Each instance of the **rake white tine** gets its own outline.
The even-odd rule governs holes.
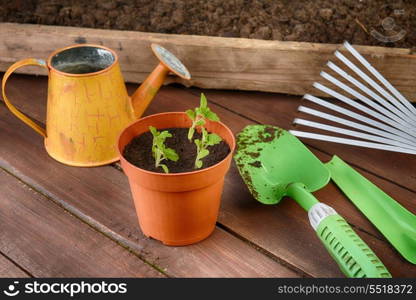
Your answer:
[[[416,126],[416,122],[409,118],[402,112],[383,98],[378,95],[364,85],[353,77],[340,68],[330,60],[327,64],[328,67],[342,77],[351,83],[379,103],[383,106],[387,108],[384,113],[384,114],[388,115],[393,118],[392,116],[397,119],[395,120],[405,126],[409,126],[413,128],[412,126]],[[411,123],[411,126],[406,124]]]
[[[389,131],[398,135],[411,138],[416,140],[414,132],[410,130],[410,134],[407,128],[379,113],[355,101],[319,83],[316,82],[312,85],[316,88],[320,90],[357,109],[375,118],[394,127],[387,126],[383,124],[385,126],[384,130]],[[334,85],[336,81],[334,77]]]
[[[351,121],[341,118],[307,107],[303,106],[299,106],[298,111],[302,112],[324,119],[353,128],[370,133],[383,137],[387,137],[390,139],[404,143],[413,147],[415,147],[416,143],[412,143],[412,142],[406,139],[375,128],[365,125]]]
[[[364,73],[354,64],[338,51],[335,51],[335,56],[338,58],[352,70],[364,80],[368,83],[379,92],[394,105],[405,114],[410,118],[413,118],[414,116],[404,105],[385,90],[378,84],[368,76]]]
[[[412,106],[412,104],[394,87],[386,80],[384,76],[383,76],[354,48],[352,47],[353,46],[346,41],[345,40],[344,45],[350,53],[374,75],[383,85],[401,101],[412,113],[416,115],[416,108]]]
[[[317,134],[306,132],[294,130],[289,130],[290,133],[298,137],[300,137],[312,139],[338,143],[343,144],[363,147],[375,149],[384,150],[409,154],[416,154],[416,151],[408,149],[387,145],[375,143],[359,141],[357,140],[342,138],[326,135]]]
[[[379,105],[380,101],[377,99],[373,100],[368,98],[359,92],[350,87],[336,79],[336,78],[325,72],[321,72],[321,76],[355,97],[360,100],[367,104],[386,116],[394,120],[398,123],[407,128],[413,132],[416,125],[416,121],[413,125],[408,123],[409,119],[403,113],[386,101],[380,97],[381,102],[385,101]],[[343,70],[339,69],[336,65],[331,62],[328,62],[328,66],[338,74],[345,78],[345,75],[350,76],[347,74],[340,74],[339,71],[345,73]],[[386,103],[390,111],[382,106]],[[379,97],[375,93],[374,96]],[[394,110],[395,114],[390,110]],[[348,79],[347,80],[356,85]],[[357,82],[358,85],[362,83]]]
[[[377,128],[383,129],[385,131],[394,135],[400,136],[413,142],[416,140],[412,137],[408,138],[407,135],[402,132],[397,130],[377,121],[356,113],[352,111],[333,104],[316,97],[306,94],[303,98],[322,106],[348,116]],[[394,133],[396,130],[399,134]]]
[[[381,137],[347,129],[316,122],[298,118],[295,118],[293,122],[295,124],[301,125],[309,127],[337,133],[340,134],[354,137],[384,144],[401,147],[409,149],[416,151],[416,147],[412,147],[403,143],[388,139]]]

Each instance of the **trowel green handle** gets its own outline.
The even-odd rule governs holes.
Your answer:
[[[345,219],[337,214],[336,214],[325,217],[319,224],[316,230],[318,236],[330,254],[337,263],[344,274],[348,277],[361,278],[365,277],[376,278],[391,278],[389,271],[375,254],[357,234],[352,229]]]
[[[300,183],[293,183],[289,185],[288,185],[286,189],[286,194],[297,202],[301,207],[307,211],[308,211],[312,208],[311,207],[320,202],[314,197],[314,195],[308,191],[306,186],[304,184]]]
[[[299,183],[295,183],[287,186],[287,195],[294,199],[307,211],[311,225],[314,229],[327,250],[337,263],[343,273],[348,277],[361,278],[365,277],[374,278],[390,278],[391,276],[387,269],[376,255],[366,244],[353,230],[350,226],[334,209],[327,205],[319,202],[309,191],[307,191],[304,185]]]
[[[401,255],[411,263],[416,264],[416,215],[404,207],[378,187],[338,157],[334,156],[326,165],[327,169],[331,172],[331,178],[335,183],[361,212],[368,218],[396,249]]]

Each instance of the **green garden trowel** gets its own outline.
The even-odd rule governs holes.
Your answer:
[[[240,173],[254,198],[265,204],[276,204],[285,196],[291,197],[307,211],[311,225],[330,254],[337,263],[344,274],[349,277],[391,277],[390,273],[376,255],[352,229],[346,221],[331,207],[318,201],[311,193],[325,186],[330,178],[330,174],[326,167],[295,137],[288,132],[277,127],[262,125],[249,125],[240,132],[237,137],[238,148],[234,157]]]

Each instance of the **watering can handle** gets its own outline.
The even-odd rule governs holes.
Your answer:
[[[7,98],[5,89],[6,83],[10,75],[17,69],[23,66],[32,65],[42,66],[48,70],[46,63],[42,60],[31,58],[27,58],[29,59],[24,59],[17,62],[10,66],[4,75],[2,81],[2,95],[8,109],[17,117],[41,135],[46,138],[47,137],[46,130],[41,127],[28,117],[17,109],[16,107],[12,105],[8,98]]]

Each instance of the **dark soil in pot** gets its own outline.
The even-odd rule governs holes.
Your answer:
[[[313,42],[320,43],[342,43],[345,39],[354,44],[387,46],[411,48],[416,45],[416,6],[413,0],[254,0],[209,0],[205,1],[195,0],[107,0],[94,1],[73,0],[3,0],[0,9],[0,22],[14,22],[112,29],[131,30],[151,32],[231,37],[239,37],[272,40]]]
[[[208,147],[210,154],[206,157],[202,159],[203,163],[203,167],[199,169],[195,169],[194,166],[196,155],[196,146],[193,141],[191,142],[187,139],[188,128],[170,128],[162,130],[167,130],[172,134],[172,138],[167,138],[165,144],[166,146],[175,150],[181,158],[176,162],[165,160],[162,163],[168,167],[170,173],[178,173],[199,170],[212,166],[221,161],[230,153],[230,149],[227,143],[223,141],[216,145]],[[155,161],[152,155],[152,145],[153,137],[150,132],[145,132],[131,141],[124,149],[123,154],[126,160],[140,168],[150,171],[164,173],[162,168],[155,169]],[[201,135],[197,132],[195,132],[194,139],[200,139]]]

